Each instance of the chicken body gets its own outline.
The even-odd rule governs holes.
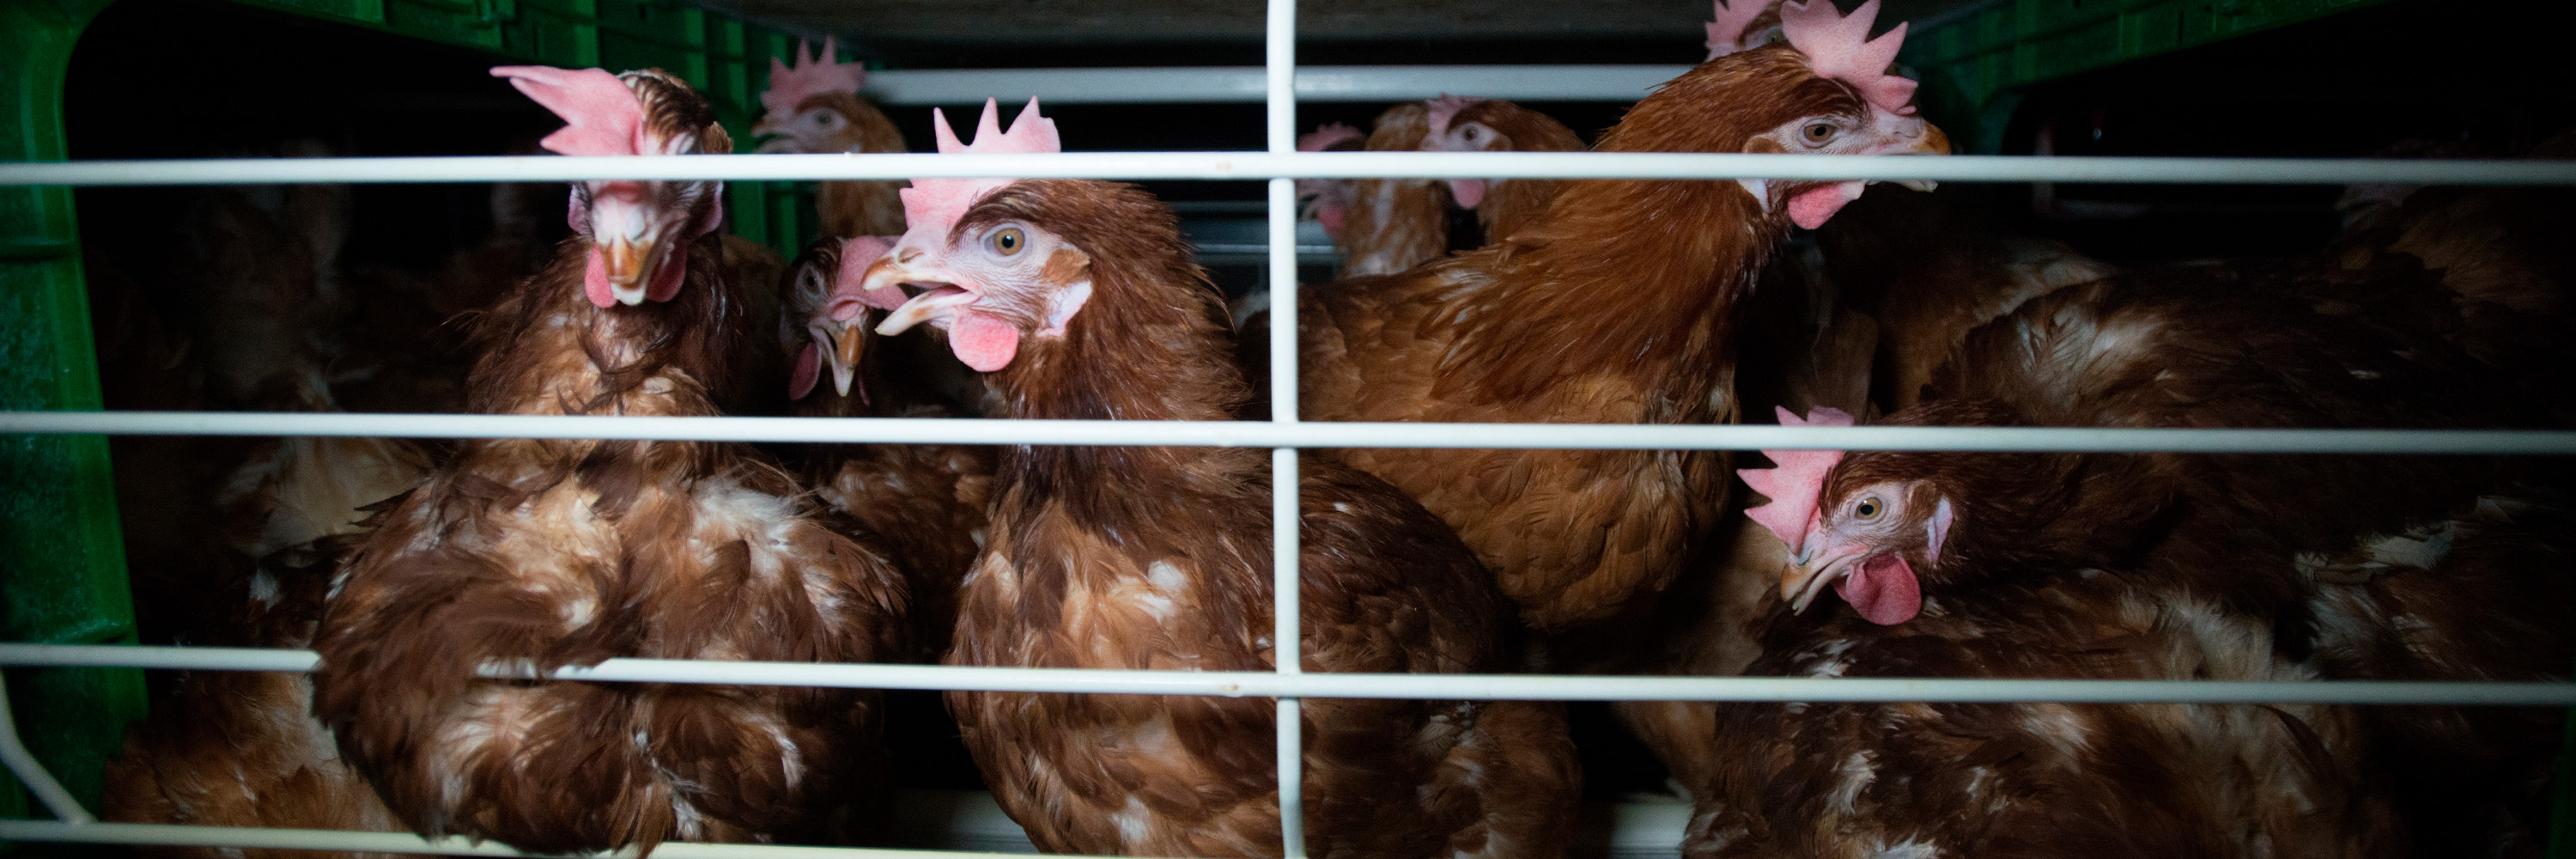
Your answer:
[[[2559,239],[2576,227],[2576,195],[2563,188],[2484,188],[2430,187],[2402,194],[2401,201],[2362,219],[2334,252],[2342,265],[2356,270],[2384,264],[2390,256],[2412,258],[2438,274],[2461,319],[2453,337],[2463,348],[2516,385],[2518,397],[2549,401],[2557,426],[2576,424],[2576,402],[2564,393],[2576,389],[2576,349],[2562,333],[2576,310],[2576,253]],[[2576,133],[2567,133],[2541,144],[2531,158],[2576,159]]]
[[[1736,419],[1731,351],[1739,304],[1768,253],[1787,232],[1790,201],[1859,188],[1778,183],[1598,181],[1566,183],[1543,220],[1490,247],[1400,275],[1356,279],[1301,293],[1301,409],[1309,420],[1673,423],[1727,422]],[[1725,503],[1725,454],[1714,451],[1342,450],[1345,461],[1398,486],[1455,527],[1536,628],[1556,631],[1633,611],[1672,580],[1688,547],[1705,538]],[[1796,50],[1773,45],[1712,60],[1650,94],[1599,142],[1604,151],[1775,151],[1784,133],[1823,123],[1841,131],[1815,151],[1946,153],[1940,131],[1908,117],[1871,126],[1874,108],[1835,80],[1816,77]]]
[[[1747,750],[1687,786],[1698,804],[1681,851],[1685,857],[2062,856],[2348,857],[2397,855],[2406,843],[2387,804],[2359,709],[2331,706],[1841,703],[1715,705],[1713,748]],[[1890,628],[1847,614],[1772,615],[1749,675],[1824,677],[1976,677],[2297,681],[2318,679],[2314,668],[2270,651],[2267,626],[2212,599],[2141,589],[2120,571],[2087,570]]]
[[[1268,464],[1260,452],[1242,449],[1024,446],[1003,451],[987,548],[963,587],[952,665],[1184,670],[1270,670],[1273,657]],[[993,190],[963,211],[954,245],[944,224],[922,225],[871,272],[870,283],[928,285],[893,313],[889,326],[941,318],[971,349],[978,313],[1023,320],[1012,356],[983,368],[1010,417],[1228,420],[1249,391],[1231,359],[1219,297],[1189,262],[1170,211],[1133,187],[1090,181],[1022,181]],[[999,801],[1045,851],[1153,856],[1277,856],[1281,853],[1272,702],[1260,699],[950,692],[950,706]],[[1309,850],[1320,856],[1554,856],[1563,850],[1579,781],[1560,706],[1547,702],[1343,700],[1306,702],[1305,803]],[[1511,668],[1509,613],[1469,554],[1439,521],[1384,483],[1317,457],[1301,467],[1301,663],[1308,671],[1487,672]],[[1029,310],[1079,301],[1069,318]]]
[[[2359,676],[2365,669],[2332,654],[2482,634],[2430,610],[2399,623],[2399,605],[2454,584],[2420,576],[2358,590],[2352,550],[2382,551],[2470,511],[2497,480],[2494,463],[2458,458],[2045,453],[1781,452],[1765,490],[1781,505],[1812,491],[1815,512],[1764,519],[1788,539],[1749,673],[1825,676],[1976,676],[2150,679],[2290,679]],[[1705,720],[1718,750],[1788,743],[1766,759],[1705,758],[1693,792],[1705,818],[1686,853],[1848,855],[1875,845],[1914,843],[1961,855],[2237,855],[2265,844],[2272,855],[2391,855],[2409,844],[2393,817],[2375,732],[2393,736],[2383,716],[2336,708],[1716,705]],[[2268,266],[2202,266],[2134,273],[2055,291],[1971,333],[1931,383],[1932,398],[1885,421],[1902,425],[2452,427],[2508,425],[2527,412],[2502,401],[2477,364],[2439,335],[2453,323],[2434,277],[2407,264],[2354,272],[2311,262]],[[2479,752],[2530,747],[2528,724],[2447,740]],[[2565,577],[2534,567],[2513,574],[2563,597]],[[2460,667],[2397,659],[2393,672],[2463,672]],[[2493,822],[2509,803],[2491,789],[2477,809]],[[1830,585],[1849,605],[1809,606]],[[2397,737],[2400,753],[2441,745]],[[1846,793],[1912,807],[1856,805]],[[2499,673],[2528,674],[2533,666],[2513,659]],[[1848,766],[1839,784],[1816,768]]]
[[[151,717],[127,729],[122,754],[106,766],[102,818],[113,822],[394,832],[404,829],[363,778],[343,760],[331,733],[313,717],[311,676],[286,672],[193,671],[177,676],[170,691],[155,702]],[[200,619],[188,642],[198,645],[299,649],[311,646],[339,545],[330,540],[305,557],[281,557],[262,564],[257,573],[198,606],[229,605]],[[215,859],[289,859],[312,852],[202,847],[144,848],[145,855]],[[388,854],[339,854],[352,859]]]
[[[2354,274],[2303,263],[2265,269],[2198,266],[2129,274],[2051,293],[1972,333],[1932,383],[1939,396],[1887,419],[1888,424],[2163,427],[2464,428],[2512,425],[2517,410],[2471,360],[2437,336],[2442,308],[2428,274],[2407,266]],[[2337,555],[2368,535],[2398,533],[2462,510],[2497,479],[2494,462],[2450,457],[1908,452],[1868,451],[1842,454],[1820,486],[1806,548],[1783,580],[1783,598],[1803,600],[1882,557],[1907,563],[1931,612],[1940,592],[1972,593],[1994,581],[2087,568],[2135,566],[2130,560],[2196,528],[2260,535],[2261,563],[2168,567],[2193,592],[2222,596],[2238,609],[2270,617],[2305,598],[2288,565],[2299,554]]]
[[[1986,227],[1944,195],[1878,194],[1856,203],[1817,233],[1824,273],[1844,304],[1869,314],[1877,334],[1876,357],[1861,375],[1881,413],[1892,413],[1920,402],[1923,388],[1969,332],[2032,299],[2064,287],[2108,277],[2118,270],[2057,242],[2003,235]],[[1858,407],[1836,403],[1813,403],[1838,407],[1859,415]],[[1803,415],[1809,406],[1781,403]]]
[[[896,444],[852,445],[809,445],[804,460],[804,480],[833,511],[849,517],[877,536],[906,575],[915,598],[910,614],[920,661],[935,662],[946,652],[956,621],[956,592],[987,540],[989,495],[995,469],[996,448],[976,445]],[[876,340],[864,309],[845,320],[832,319],[832,301],[842,272],[860,272],[887,246],[870,239],[847,241],[823,239],[808,249],[785,276],[782,342],[798,370],[789,390],[799,417],[956,417],[937,390],[920,385],[930,376],[916,351],[889,356],[868,344]],[[933,332],[926,330],[891,339],[929,341]],[[929,359],[954,366],[943,345],[933,343],[940,353]],[[871,255],[843,266],[844,251]],[[820,383],[827,373],[834,379],[832,390]],[[913,372],[888,372],[890,362]],[[850,390],[838,389],[845,378]]]
[[[2405,533],[2377,537],[2326,564],[2301,564],[2315,579],[2316,660],[2325,679],[2563,682],[2576,655],[2576,574],[2576,522],[2561,493],[2520,487],[2486,497],[2453,518]],[[2417,844],[2458,855],[2540,856],[2548,840],[2552,762],[2564,738],[2562,709],[2416,706],[2363,708],[2362,715],[2377,736],[2399,809]]]
[[[1436,180],[1404,178],[1348,179],[1350,202],[1334,240],[1343,259],[1340,275],[1344,278],[1402,272],[1448,253],[1448,194]],[[1426,104],[1410,102],[1388,108],[1377,117],[1363,147],[1368,151],[1412,151],[1420,149],[1428,132]]]
[[[419,489],[400,499],[341,569],[316,642],[315,710],[400,820],[420,833],[492,838],[531,851],[603,850],[675,839],[813,841],[838,837],[880,782],[873,691],[484,679],[477,671],[494,663],[544,670],[620,657],[828,662],[874,662],[904,655],[905,585],[884,554],[824,527],[793,478],[734,444],[502,439],[469,441]],[[722,277],[713,183],[603,184],[577,187],[584,208],[630,205],[643,232],[601,243],[596,223],[481,321],[472,410],[500,414],[712,415],[729,399],[753,348],[740,293]],[[604,83],[630,88],[643,109],[644,138],[668,151],[726,150],[709,108],[675,78],[646,70]],[[523,89],[542,95],[559,80],[600,88],[598,72],[518,71]]]

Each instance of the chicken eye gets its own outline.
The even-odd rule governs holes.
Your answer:
[[[1883,513],[1884,503],[1877,496],[1867,496],[1856,502],[1853,508],[1853,517],[1856,521],[1865,522],[1874,521]]]
[[[1820,144],[1830,141],[1836,134],[1838,130],[1833,124],[1824,122],[1816,122],[1805,126],[1802,132],[1806,142],[1812,144]]]
[[[1007,227],[992,233],[988,241],[993,252],[1001,256],[1014,256],[1022,250],[1025,244],[1025,236],[1019,228]]]
[[[1468,142],[1473,142],[1477,140],[1478,136],[1477,128],[1470,126],[1461,130],[1462,139]]]

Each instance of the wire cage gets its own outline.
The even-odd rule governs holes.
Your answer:
[[[345,436],[1046,445],[1201,445],[1272,450],[1276,672],[1180,672],[620,659],[557,671],[555,680],[1275,698],[1284,856],[1306,855],[1300,820],[1301,698],[1755,701],[2456,704],[2576,706],[2576,685],[2490,682],[2267,682],[1614,676],[1309,674],[1299,670],[1298,450],[1309,448],[1793,449],[2513,455],[2576,455],[2576,432],[2532,431],[1983,428],[1323,423],[1297,420],[1297,302],[1273,301],[1268,423],[164,412],[0,411],[0,436],[29,439],[119,435]],[[1710,154],[1297,152],[1294,143],[1300,101],[1383,101],[1470,89],[1506,98],[1593,97],[1603,92],[1640,91],[1682,67],[1618,66],[1514,69],[1297,66],[1297,2],[1267,0],[1264,69],[1115,70],[1059,76],[1044,101],[1261,101],[1267,111],[1265,151],[1085,152],[1048,155],[810,155],[260,159],[54,163],[62,153],[30,152],[26,163],[0,164],[0,186],[40,187],[302,183],[556,182],[598,179],[717,179],[738,182],[993,176],[1267,182],[1266,280],[1292,296],[1300,262],[1293,180],[1367,177],[1928,180],[1951,182],[2576,185],[2576,163],[2209,158],[1955,156],[1935,159]],[[97,822],[30,749],[0,706],[0,760],[54,819],[0,819],[0,841],[393,851],[458,855],[518,855],[503,845],[393,833],[247,829]],[[318,663],[312,651],[24,642],[0,644],[0,666],[304,672]],[[992,71],[928,71],[879,75],[878,94],[897,104],[977,101],[994,87]],[[910,851],[668,842],[657,849],[666,856],[913,855]],[[491,665],[486,676],[525,676],[512,666]]]

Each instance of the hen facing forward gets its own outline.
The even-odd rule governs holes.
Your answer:
[[[838,153],[900,153],[908,150],[900,133],[883,113],[859,95],[866,76],[862,64],[835,62],[835,40],[827,38],[819,58],[808,53],[810,46],[800,41],[798,63],[792,68],[772,57],[769,88],[759,96],[767,111],[752,130],[755,135],[776,137],[757,148],[759,152]],[[816,204],[822,236],[839,238],[899,234],[903,231],[902,209],[896,194],[901,182],[878,180],[839,180],[818,183]]]
[[[1231,356],[1220,298],[1189,259],[1170,210],[1132,186],[1076,180],[920,180],[905,194],[912,231],[869,272],[864,291],[892,310],[880,331],[940,325],[960,358],[986,375],[1008,417],[1068,419],[1227,420],[1249,391]],[[964,587],[952,665],[1268,671],[1273,659],[1269,465],[1258,451],[1233,448],[1078,447],[1045,445],[1004,449],[989,541]],[[1155,856],[1276,856],[1281,854],[1272,703],[1261,699],[953,692],[949,702],[997,798],[1043,850]],[[1305,809],[1310,849],[1318,856],[1554,856],[1563,849],[1578,781],[1561,711],[1555,703],[1342,700],[1306,702]],[[1491,672],[1510,668],[1508,613],[1468,553],[1438,521],[1382,482],[1316,458],[1301,474],[1301,663],[1308,671]],[[1030,104],[1005,136],[989,104],[972,149],[943,134],[942,151],[1056,151],[1055,129]]]
[[[989,446],[918,444],[815,444],[806,448],[804,479],[834,511],[858,521],[893,555],[916,597],[911,613],[918,652],[929,662],[946,652],[955,621],[955,592],[986,541],[988,496],[995,468],[995,449]],[[793,368],[789,393],[799,417],[956,417],[939,400],[938,391],[924,389],[922,372],[889,373],[883,350],[872,349],[871,312],[856,295],[865,272],[892,244],[884,238],[818,240],[788,271],[780,336]]]
[[[523,664],[541,671],[620,656],[861,663],[902,656],[905,589],[882,553],[821,527],[792,478],[738,444],[500,439],[472,441],[389,512],[343,567],[319,635],[315,710],[399,818],[424,835],[462,834],[544,852],[649,847],[666,839],[811,841],[836,836],[876,784],[875,693],[846,690],[481,679],[486,664]],[[734,397],[754,341],[737,287],[722,276],[718,238],[720,183],[600,181],[574,187],[575,240],[480,321],[472,411],[505,414],[711,415]],[[570,122],[547,146],[579,154],[724,152],[731,147],[703,99],[666,73],[511,67],[494,70]]]

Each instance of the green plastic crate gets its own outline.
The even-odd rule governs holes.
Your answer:
[[[1922,75],[1921,99],[1928,114],[1944,128],[1957,130],[1952,139],[1965,152],[1996,153],[2021,91],[2034,84],[2386,2],[2382,0],[2011,0],[1910,30],[1900,59]]]

